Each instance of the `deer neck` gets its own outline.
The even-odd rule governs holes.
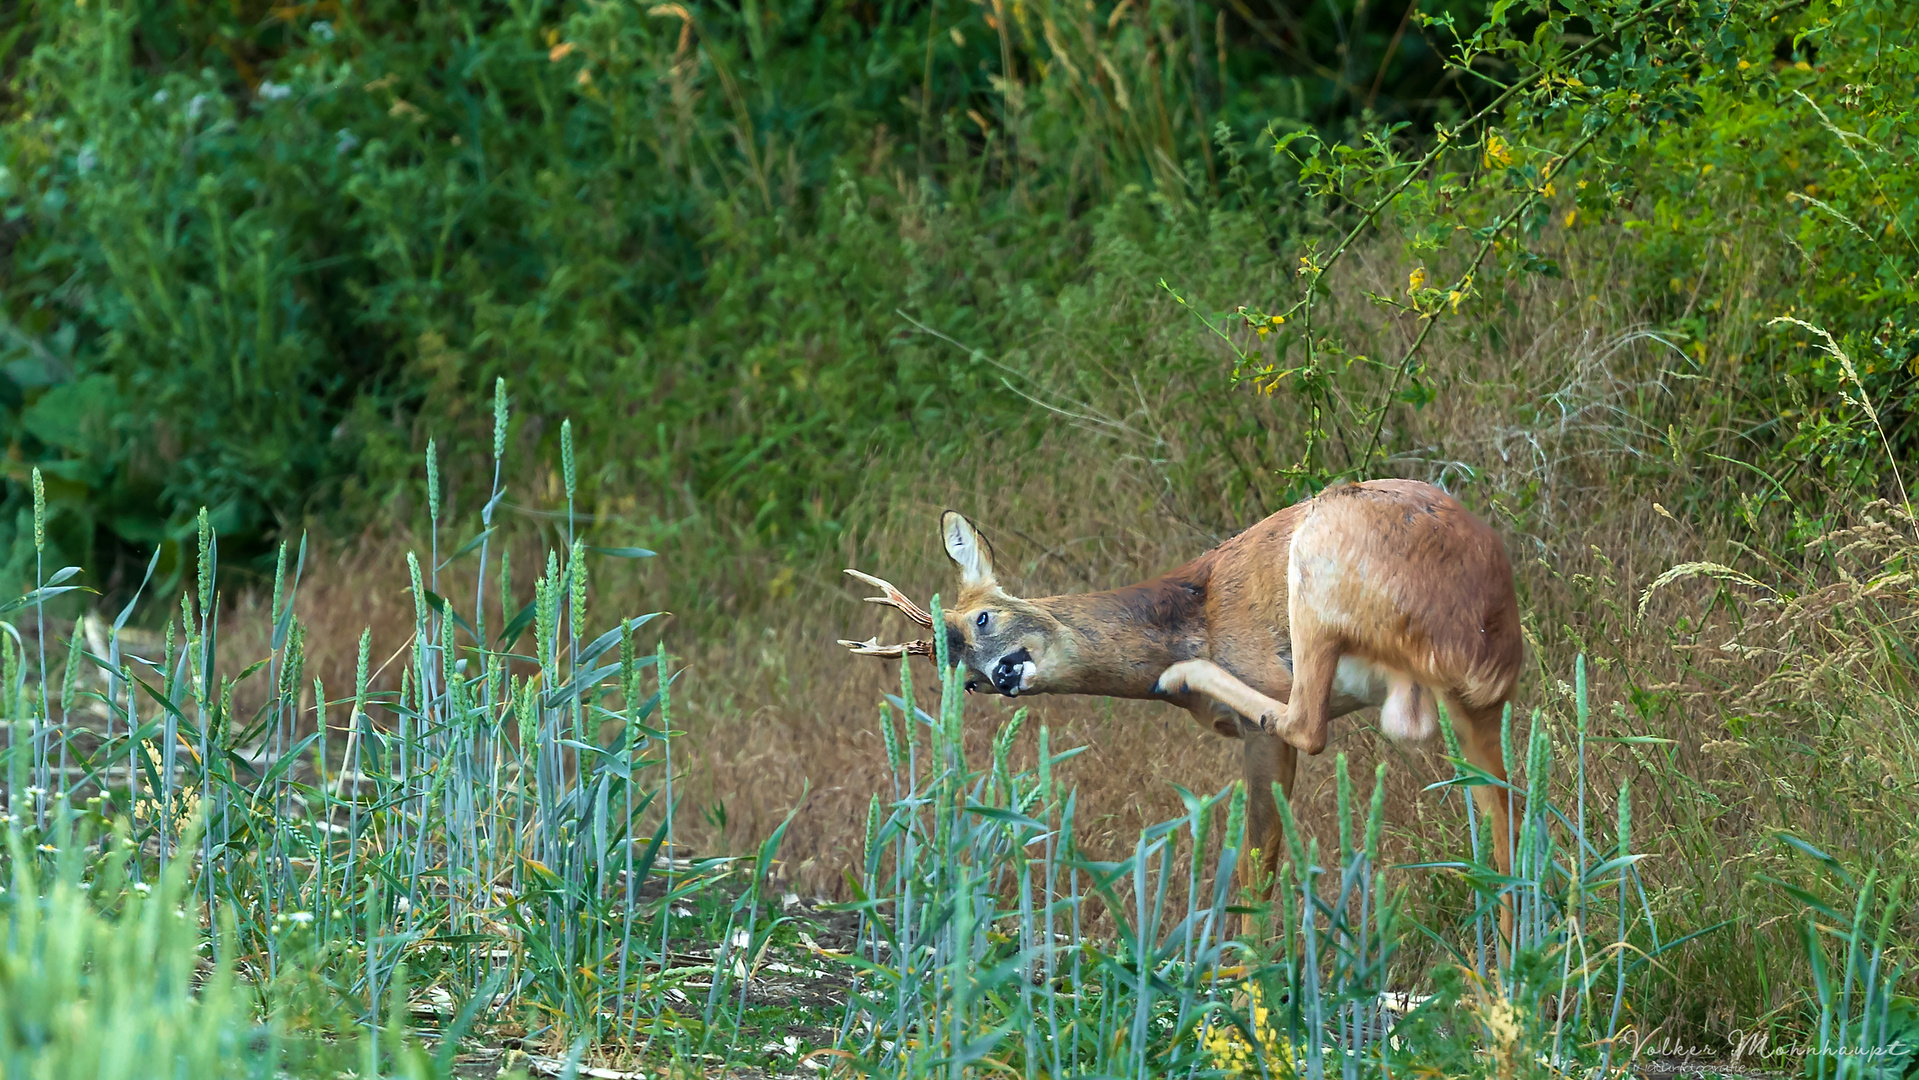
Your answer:
[[[1029,601],[1052,617],[1058,627],[1056,643],[1060,661],[1046,691],[1130,698],[1152,698],[1159,675],[1171,664],[1207,654],[1206,604],[1207,568],[1203,561],[1138,584],[1102,592],[1056,596]]]

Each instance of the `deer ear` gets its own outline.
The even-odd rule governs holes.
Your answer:
[[[992,550],[989,544],[961,514],[949,510],[942,515],[941,524],[942,539],[947,554],[958,566],[962,575],[962,584],[966,586],[982,586],[995,584]]]

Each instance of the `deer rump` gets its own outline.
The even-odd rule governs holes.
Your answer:
[[[1331,488],[1306,504],[1289,540],[1286,575],[1288,635],[1292,654],[1292,727],[1310,728],[1354,707],[1380,706],[1380,730],[1394,740],[1421,741],[1436,734],[1440,699],[1455,712],[1478,712],[1507,699],[1514,688],[1523,649],[1510,565],[1502,544],[1489,528],[1439,489],[1414,481],[1380,480]]]

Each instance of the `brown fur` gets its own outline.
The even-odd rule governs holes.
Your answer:
[[[962,587],[944,622],[951,654],[969,673],[968,689],[992,688],[1004,694],[1071,693],[1168,701],[1192,712],[1202,725],[1244,742],[1243,765],[1249,796],[1248,836],[1264,855],[1241,866],[1270,876],[1282,846],[1272,784],[1290,794],[1298,752],[1321,753],[1333,718],[1373,704],[1382,705],[1382,728],[1400,737],[1429,737],[1435,725],[1435,700],[1445,702],[1468,761],[1504,781],[1499,741],[1502,711],[1514,688],[1523,653],[1512,567],[1497,535],[1450,496],[1429,484],[1398,479],[1337,486],[1272,515],[1186,565],[1148,581],[1105,592],[1024,599],[1005,593],[994,574],[990,546],[955,512],[941,519],[947,551],[962,570]],[[1473,795],[1491,830],[1498,867],[1510,871],[1510,800],[1487,785]],[[1352,676],[1339,685],[1343,657]]]

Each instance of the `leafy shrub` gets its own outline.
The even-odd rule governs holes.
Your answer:
[[[164,542],[171,567],[201,505],[211,508],[234,561],[292,522],[323,512],[337,531],[411,508],[393,485],[419,449],[423,421],[474,450],[487,434],[466,403],[499,375],[513,376],[534,415],[571,414],[608,470],[609,499],[646,479],[745,514],[755,533],[783,543],[826,537],[868,457],[955,414],[1006,422],[1000,383],[915,342],[897,311],[979,343],[1017,340],[1077,267],[1093,209],[1131,182],[1204,203],[1213,198],[1209,114],[1257,129],[1279,112],[1329,124],[1366,107],[1417,116],[1439,58],[1395,11],[1379,10],[1348,28],[1339,13],[1312,12],[1273,53],[1274,29],[1242,6],[1206,14],[1170,1],[1093,8],[751,3],[736,11],[618,5],[367,4],[341,10],[156,2],[30,5],[1,18],[12,43],[0,200],[7,208],[3,414],[7,440],[49,476],[60,544],[81,562],[96,538],[141,550]]]
[[[1698,123],[1661,130],[1636,171],[1640,197],[1621,224],[1636,231],[1642,268],[1635,285],[1688,338],[1686,346],[1702,369],[1728,371],[1740,396],[1726,405],[1727,420],[1775,458],[1782,481],[1798,476],[1836,483],[1873,482],[1912,453],[1919,431],[1912,423],[1919,372],[1919,115],[1911,89],[1919,78],[1919,13],[1910,4],[1824,3],[1743,20],[1738,58],[1700,74]],[[1772,317],[1787,313],[1829,330],[1851,365],[1792,327],[1766,328]],[[1885,446],[1871,418],[1884,423]]]

